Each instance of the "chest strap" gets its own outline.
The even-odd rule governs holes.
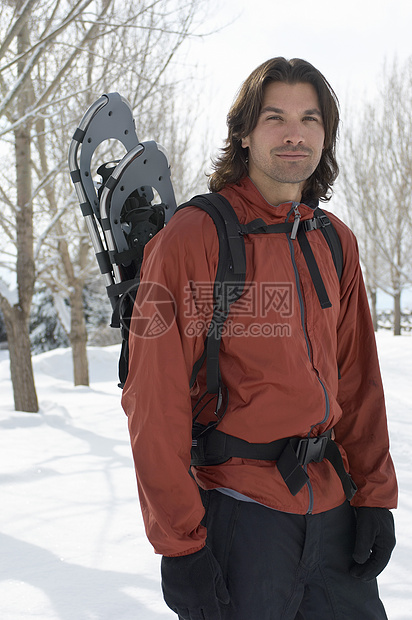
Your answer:
[[[357,488],[351,477],[345,470],[341,453],[337,445],[331,438],[332,430],[327,431],[318,437],[308,438],[295,437],[279,439],[269,443],[251,443],[223,432],[216,429],[209,431],[206,427],[196,423],[194,427],[192,446],[192,465],[201,467],[221,464],[234,457],[245,459],[276,461],[277,467],[291,494],[295,496],[310,479],[303,467],[312,462],[320,462],[326,459],[332,464],[341,481],[346,497],[350,501],[356,492]]]
[[[300,221],[298,225],[297,239],[313,282],[314,287],[322,310],[332,306],[313,252],[306,233],[317,229],[321,230],[330,248],[337,272],[340,280],[342,268],[342,261],[339,257],[341,253],[341,249],[340,242],[327,216],[318,208],[314,211],[315,217],[309,220]],[[240,225],[242,235],[256,234],[291,233],[295,225],[293,222],[285,222],[273,225],[267,225],[260,217],[244,225]]]

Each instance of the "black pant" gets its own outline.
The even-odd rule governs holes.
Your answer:
[[[207,510],[205,521],[208,531],[207,543],[220,563],[231,598],[231,603],[224,607],[223,620],[388,620],[380,598],[376,581],[364,582],[350,576],[349,569],[353,562],[352,557],[355,529],[354,511],[348,503],[327,512],[316,515],[296,515],[275,511],[255,503],[236,500],[217,491],[204,493],[207,497]]]

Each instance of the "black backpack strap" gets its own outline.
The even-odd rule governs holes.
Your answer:
[[[320,229],[325,239],[328,244],[339,280],[341,279],[343,264],[343,256],[341,244],[338,234],[327,216],[318,206],[314,212],[314,218],[303,222],[299,225],[297,238],[309,271],[322,309],[328,308],[332,305],[330,301],[318,266],[306,233],[315,230]]]
[[[223,326],[229,313],[230,307],[243,293],[246,273],[246,260],[244,242],[241,226],[231,204],[221,194],[211,193],[209,194],[196,196],[179,207],[178,210],[190,206],[198,207],[207,213],[212,218],[217,231],[219,242],[219,257],[214,288],[214,307],[211,321],[205,341],[205,347],[202,357],[195,363],[192,373],[190,384],[192,386],[201,367],[206,359],[207,381],[207,393],[221,395],[222,386],[219,363],[219,352]]]
[[[343,255],[341,243],[338,235],[333,225],[325,213],[318,206],[314,211],[314,218],[300,222],[298,230],[299,230],[298,239],[317,291],[322,308],[330,305],[315,258],[307,240],[304,237],[304,233],[319,229],[327,242],[330,250],[339,280],[341,279],[343,267]],[[241,226],[243,234],[262,234],[291,233],[293,226],[293,222],[286,222],[272,225],[268,225],[260,218]]]
[[[300,227],[297,236],[298,241],[304,257],[316,291],[321,308],[324,309],[331,307],[332,305],[330,301],[320,272],[314,255],[310,244],[306,235],[306,233],[302,227]]]
[[[336,230],[331,222],[324,212],[318,207],[314,210],[314,216],[323,224],[319,227],[329,246],[335,266],[339,281],[341,280],[343,268],[343,253],[340,239]]]
[[[212,429],[205,433],[208,428],[196,423],[192,446],[192,465],[199,467],[221,464],[226,462],[231,458],[254,459],[261,460],[276,461],[278,470],[292,495],[296,495],[309,480],[304,467],[311,462],[320,462],[326,459],[331,463],[339,477],[348,500],[352,499],[357,489],[356,485],[345,469],[341,453],[338,446],[332,438],[332,431],[329,430],[316,437],[292,437],[279,439],[268,443],[250,443],[237,437],[229,435],[216,429]]]

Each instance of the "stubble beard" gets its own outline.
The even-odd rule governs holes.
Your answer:
[[[268,171],[268,176],[273,180],[279,183],[301,184],[306,182],[312,175],[315,171],[320,161],[320,156],[317,161],[313,161],[313,150],[306,147],[304,148],[295,149],[297,151],[307,153],[307,158],[297,161],[288,161],[282,160],[277,156],[285,151],[292,153],[294,149],[288,148],[281,149],[277,148],[272,150],[270,154],[270,158],[271,164]]]

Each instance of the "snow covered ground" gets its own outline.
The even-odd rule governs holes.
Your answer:
[[[118,347],[90,348],[91,388],[72,386],[71,351],[61,349],[36,356],[33,361],[41,410],[38,414],[14,412],[7,353],[0,351],[0,619],[5,620],[162,620],[177,618],[163,603],[159,583],[159,561],[145,537],[137,497],[126,419],[120,407],[120,390],[116,387]],[[400,506],[395,513],[398,543],[390,565],[379,579],[381,595],[387,609],[389,620],[411,620],[412,614],[412,337],[396,337],[379,333],[378,342],[387,400],[392,452],[400,482]]]

